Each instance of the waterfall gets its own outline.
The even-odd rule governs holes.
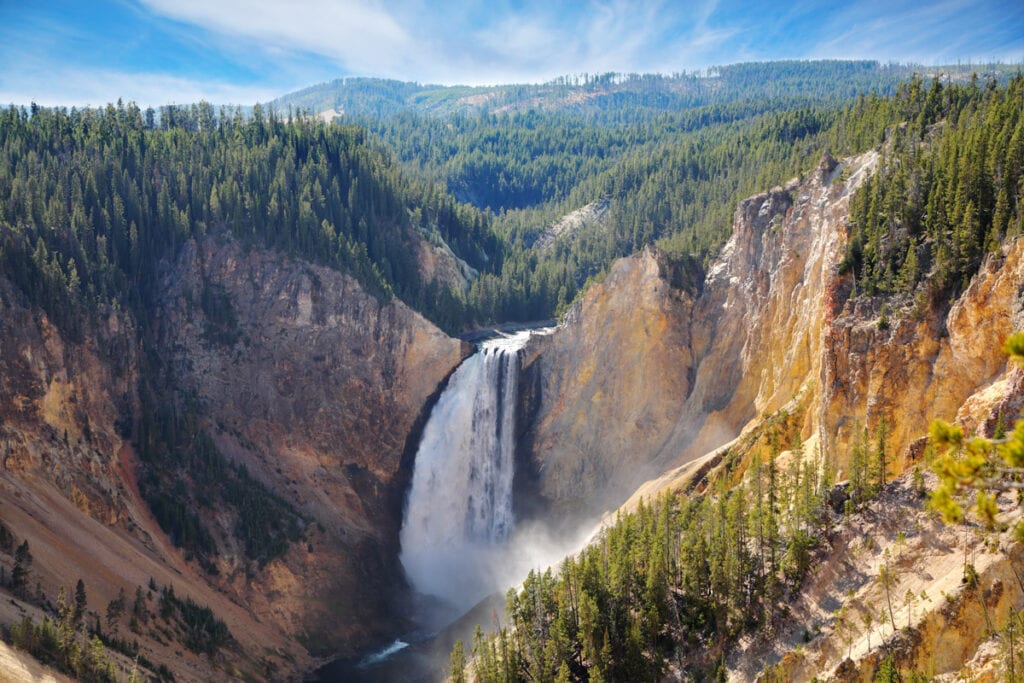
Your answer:
[[[531,332],[523,331],[512,336],[487,341],[454,372],[428,419],[418,450],[401,533],[401,561],[412,584],[422,593],[437,596],[456,608],[467,608],[511,579],[502,554],[514,526],[512,495],[515,454],[515,425],[520,352]]]

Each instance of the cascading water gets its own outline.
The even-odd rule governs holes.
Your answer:
[[[438,660],[435,651],[437,633],[490,594],[503,592],[521,582],[530,570],[542,570],[581,548],[597,528],[571,535],[553,535],[543,521],[517,524],[513,512],[516,411],[521,350],[532,334],[548,334],[554,328],[541,328],[487,341],[454,372],[428,419],[418,448],[401,533],[401,560],[411,584],[422,594],[440,599],[419,601],[417,630],[355,661],[341,661],[322,671],[320,681],[349,681],[434,680],[443,676],[449,665],[447,644]],[[491,611],[493,603],[480,609]],[[459,636],[468,641],[471,633]]]
[[[515,412],[521,349],[531,334],[528,330],[508,337],[488,341],[455,371],[427,421],[418,451],[401,534],[401,560],[410,580],[421,593],[437,596],[456,608],[465,609],[513,578],[503,551],[514,526],[512,499],[515,452]]]

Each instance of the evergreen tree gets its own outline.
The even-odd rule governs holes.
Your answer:
[[[11,588],[16,592],[25,592],[31,571],[31,567],[33,559],[29,546],[29,542],[26,538],[15,550],[14,561],[14,565],[11,575]]]
[[[463,644],[462,640],[457,640],[451,653],[450,660],[449,680],[453,683],[465,683],[466,680],[465,675],[466,661]]]
[[[74,602],[74,611],[73,613],[75,625],[80,624],[87,608],[87,597],[85,585],[80,577],[76,584]]]

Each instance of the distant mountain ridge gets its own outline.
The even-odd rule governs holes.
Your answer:
[[[1024,327],[1024,76],[993,75],[950,86],[927,75],[901,82],[894,94],[840,99],[888,68],[872,63],[791,63],[737,66],[694,77],[716,102],[691,109],[655,109],[688,101],[683,77],[608,76],[534,86],[457,89],[363,80],[351,84],[376,93],[380,107],[410,107],[373,125],[369,115],[342,126],[259,106],[248,119],[206,104],[165,108],[158,122],[131,103],[87,111],[12,107],[0,112],[0,625],[15,643],[70,671],[72,647],[35,638],[57,617],[65,634],[76,629],[65,599],[72,584],[88,630],[110,638],[92,661],[178,680],[295,680],[326,654],[354,657],[407,632],[417,606],[399,563],[399,528],[420,435],[441,390],[471,347],[423,318],[456,333],[485,322],[565,317],[558,331],[524,352],[517,431],[523,516],[571,522],[626,499],[647,476],[646,492],[696,472],[739,476],[757,453],[764,463],[822,449],[849,478],[854,503],[867,489],[868,426],[879,435],[871,491],[918,462],[928,417],[960,413],[997,426],[1024,401],[1024,382],[997,348],[1008,331]],[[864,672],[878,663],[870,624],[852,649],[814,639],[820,626],[840,634],[836,605],[802,608],[817,620],[796,624],[789,672],[835,669],[842,650]],[[840,553],[831,564],[858,578],[848,613],[883,604],[873,577],[894,534],[853,565]],[[663,632],[643,609],[626,612],[644,618],[609,629],[609,651]],[[701,671],[733,667],[736,656],[700,643]],[[720,633],[733,637],[750,602],[725,604]],[[712,604],[701,596],[693,636],[708,640]],[[976,567],[983,586],[1021,555],[1017,546],[1009,561]],[[481,107],[476,115],[434,115],[458,101]],[[785,97],[822,97],[846,68],[850,86],[815,102]],[[743,450],[704,452],[744,431]],[[935,653],[941,631],[928,625],[920,652]],[[794,577],[772,559],[772,580]],[[837,541],[861,536],[849,523]],[[775,594],[756,606],[774,612]]]
[[[630,104],[634,116],[768,97],[838,102],[869,92],[891,96],[898,84],[916,73],[927,77],[941,76],[956,80],[967,79],[973,73],[1002,80],[1013,74],[1014,68],[1004,64],[926,66],[910,64],[885,64],[872,60],[788,60],[775,62],[741,63],[673,74],[604,73],[564,76],[542,84],[506,84],[489,86],[435,85],[367,77],[349,77],[318,84],[281,96],[268,104],[279,110],[291,108],[342,117],[384,117],[407,111],[437,115],[489,113],[495,114],[533,109],[548,111],[566,110],[594,116],[619,111],[624,104]]]

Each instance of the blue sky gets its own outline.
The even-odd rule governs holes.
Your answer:
[[[0,0],[0,104],[36,102],[47,105],[101,105],[121,97],[145,105],[199,101],[246,104],[266,100],[305,86],[344,76],[377,76],[424,83],[477,84],[545,81],[560,75],[608,72],[673,72],[744,61],[799,58],[865,58],[926,64],[1001,61],[1024,63],[1024,0],[868,0],[864,1],[658,0],[459,0]]]

